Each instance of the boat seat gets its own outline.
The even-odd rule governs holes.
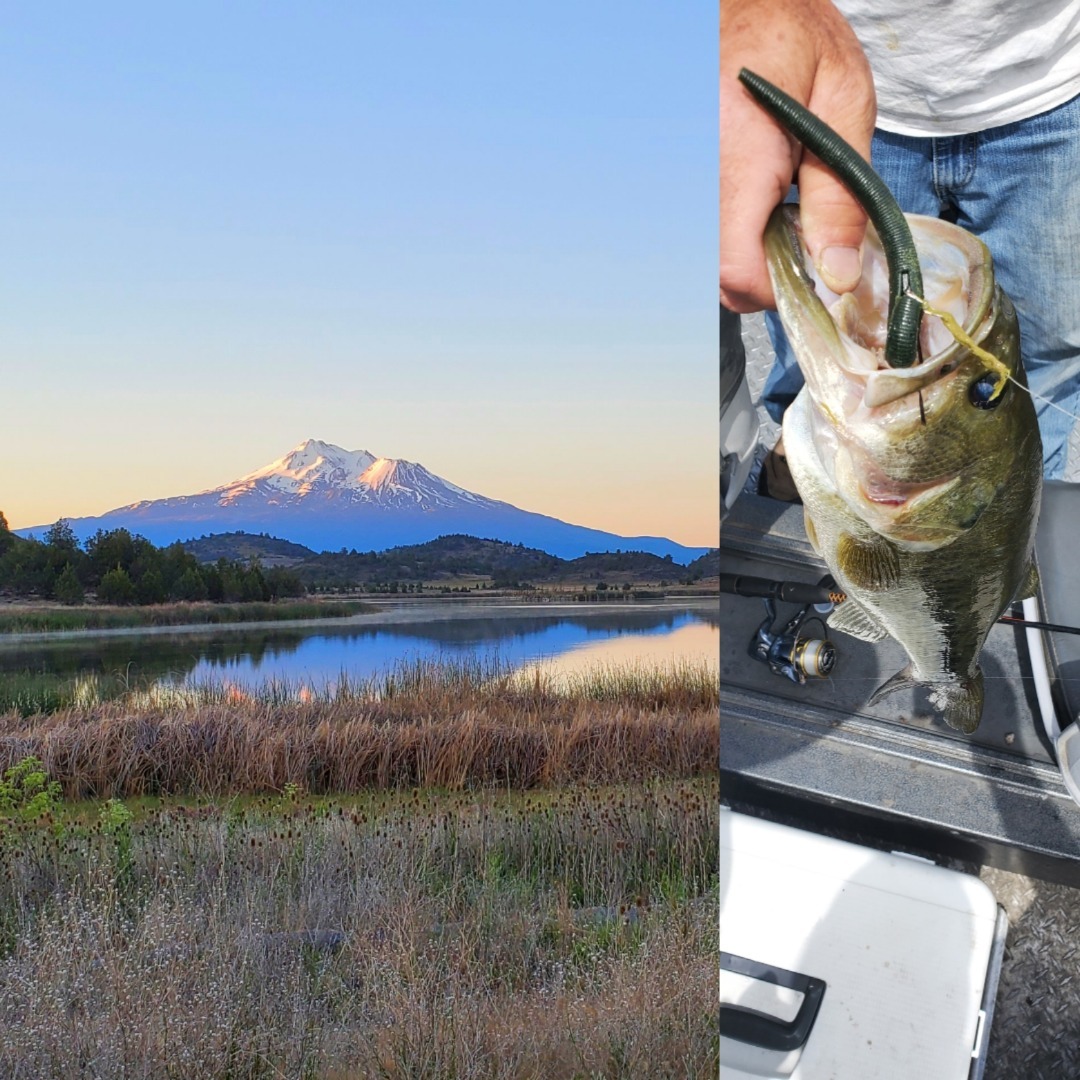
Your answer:
[[[1044,485],[1040,518],[1036,539],[1036,559],[1040,576],[1040,604],[1044,621],[1069,626],[1080,626],[1080,575],[1078,571],[1077,546],[1080,542],[1080,484],[1048,480]],[[1080,635],[1064,633],[1046,633],[1044,638],[1059,723],[1063,727],[1080,717]]]

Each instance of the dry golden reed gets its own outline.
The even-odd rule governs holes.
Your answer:
[[[452,789],[480,786],[523,788],[572,783],[606,784],[659,777],[678,778],[715,774],[718,767],[718,688],[715,670],[707,665],[606,669],[564,680],[541,668],[524,676],[470,665],[419,663],[400,666],[380,679],[353,686],[343,679],[331,693],[278,684],[254,695],[236,687],[218,686],[200,691],[157,689],[106,702],[27,717],[12,712],[0,717],[0,772],[29,755],[38,757],[69,799],[169,794],[229,795],[277,791],[294,784],[314,793],[350,793],[373,787],[429,787]]]

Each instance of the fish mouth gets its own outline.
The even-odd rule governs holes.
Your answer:
[[[936,315],[925,314],[921,321],[917,363],[907,368],[891,368],[885,359],[889,286],[887,262],[873,227],[869,227],[863,250],[863,273],[857,288],[848,294],[834,294],[823,281],[807,251],[795,208],[784,207],[766,237],[774,288],[785,326],[793,327],[802,347],[796,349],[811,394],[835,418],[865,416],[865,411],[889,407],[890,415],[900,410],[910,419],[925,418],[926,405],[969,365],[970,354]],[[950,314],[977,343],[990,331],[996,317],[992,263],[985,245],[966,231],[939,219],[908,215],[923,269],[925,300],[936,309]]]

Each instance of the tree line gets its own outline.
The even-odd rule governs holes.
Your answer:
[[[98,531],[81,545],[67,520],[61,519],[48,529],[43,541],[15,537],[0,511],[0,590],[19,597],[38,597],[66,604],[82,604],[91,592],[101,604],[122,605],[204,601],[223,602],[264,601],[305,595],[306,588],[295,574],[280,568],[264,570],[256,560],[249,564],[220,558],[216,563],[202,564],[178,542],[162,548],[123,528]]]

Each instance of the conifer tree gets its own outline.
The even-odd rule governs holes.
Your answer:
[[[53,596],[59,602],[68,605],[82,604],[85,599],[84,590],[70,562],[65,564],[64,568],[57,577],[53,586]]]
[[[102,577],[97,590],[97,596],[99,601],[104,604],[127,605],[134,603],[136,599],[136,592],[135,587],[128,574],[124,569],[118,567],[106,572]]]

